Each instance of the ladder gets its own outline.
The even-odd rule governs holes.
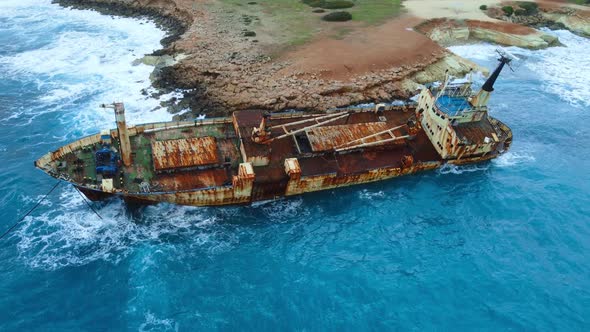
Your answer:
[[[409,138],[411,135],[397,136],[394,133],[394,131],[403,127],[407,125],[401,125],[396,127],[387,129],[380,132],[363,137],[340,145],[334,148],[334,151],[339,152],[351,150],[359,148],[369,147],[388,143],[400,140]],[[387,134],[389,138],[378,138],[381,136]],[[371,142],[366,141],[370,139],[377,139]]]

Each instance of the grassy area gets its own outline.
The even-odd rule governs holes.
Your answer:
[[[353,16],[353,20],[370,24],[379,23],[390,17],[398,15],[402,9],[401,0],[357,0],[355,6],[349,10]]]
[[[590,0],[569,0],[569,2],[576,4],[583,5],[590,5]]]
[[[336,10],[346,10],[352,14],[352,20],[367,25],[380,23],[391,17],[398,15],[402,9],[401,0],[351,0],[354,4],[352,8],[330,10],[328,9],[322,14],[313,13],[314,8],[304,3],[300,0],[220,0],[227,12],[257,16],[260,21],[254,21],[248,26],[255,31],[264,30],[274,40],[286,45],[299,45],[308,41],[318,32],[332,24],[342,24],[336,23],[322,22],[321,17]],[[257,4],[247,4],[253,1]]]

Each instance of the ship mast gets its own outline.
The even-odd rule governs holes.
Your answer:
[[[489,100],[490,94],[494,91],[493,87],[501,72],[505,65],[509,65],[512,59],[507,56],[507,53],[498,51],[500,55],[499,64],[494,71],[486,81],[479,92],[470,101],[473,107],[482,107],[486,106]]]
[[[100,105],[101,107],[114,109],[115,113],[117,127],[119,139],[120,151],[124,166],[131,166],[132,162],[130,140],[126,124],[125,115],[125,111],[124,104],[120,102],[114,102],[111,104],[104,104]]]

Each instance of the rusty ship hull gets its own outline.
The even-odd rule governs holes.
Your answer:
[[[512,133],[504,123],[488,115],[487,102],[494,82],[506,61],[502,62],[477,94],[471,92],[471,82],[452,84],[447,82],[440,88],[424,88],[415,102],[401,106],[379,104],[374,107],[341,109],[321,114],[288,113],[268,114],[262,111],[240,111],[227,118],[147,124],[128,127],[125,122],[123,104],[117,103],[107,106],[115,109],[117,128],[83,138],[47,154],[36,161],[35,166],[53,177],[70,182],[93,201],[118,196],[128,201],[148,204],[162,202],[198,206],[235,205],[378,181],[438,168],[445,164],[468,164],[489,160],[508,150],[512,141]]]
[[[335,152],[331,149],[322,151],[339,143],[338,139],[362,138],[385,128],[398,128],[393,132],[401,137],[408,134],[407,122],[415,118],[416,108],[406,107],[389,107],[380,115],[370,109],[354,109],[348,116],[323,127],[326,131],[341,125],[343,130],[328,138],[313,141],[314,146],[302,136],[276,140],[268,144],[259,144],[251,141],[249,131],[260,122],[263,114],[259,111],[236,112],[231,118],[139,125],[128,129],[134,163],[129,166],[121,165],[121,171],[113,177],[113,188],[102,188],[95,172],[94,154],[102,145],[101,134],[92,135],[67,145],[42,157],[36,162],[36,166],[53,176],[70,182],[76,186],[90,199],[97,200],[118,196],[134,202],[149,203],[166,202],[185,205],[206,206],[240,204],[377,181],[437,168],[445,164],[464,164],[480,162],[494,158],[509,148],[509,141],[497,142],[499,148],[483,153],[449,159],[442,158],[424,130],[420,125],[412,136],[391,143]],[[273,117],[273,125],[286,124],[325,115],[288,114]],[[510,135],[507,126],[490,117],[487,130],[496,126],[507,139]],[[485,137],[485,128],[469,128],[470,134]],[[117,142],[118,130],[111,130],[110,135]],[[156,142],[169,142],[168,147]],[[301,151],[303,143],[308,150]],[[186,142],[185,148],[178,146]]]

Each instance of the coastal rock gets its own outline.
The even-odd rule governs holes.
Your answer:
[[[514,46],[532,49],[539,49],[559,45],[558,39],[553,36],[534,29],[526,28],[517,25],[502,22],[495,24],[488,22],[466,20],[466,21],[444,20],[438,19],[425,22],[416,28],[441,45],[447,46],[464,43],[470,40],[484,41],[509,46]]]
[[[470,37],[476,39],[503,45],[514,46],[531,49],[540,49],[555,45],[558,43],[558,38],[541,32],[537,32],[525,35],[520,35],[502,32],[483,28],[472,28],[470,31]]]
[[[546,20],[562,24],[564,27],[573,32],[581,35],[590,37],[590,16],[577,14],[576,12],[571,13],[565,12],[543,12],[542,15]]]
[[[534,12],[517,15],[505,16],[499,8],[494,8],[486,12],[493,18],[519,24],[537,28],[544,27],[548,27],[552,29],[566,29],[581,36],[590,36],[590,8],[566,4],[559,5],[545,2],[537,3],[538,7]]]
[[[481,72],[485,75],[487,75],[489,71],[485,68],[478,65],[473,62],[453,54],[449,54],[438,61],[428,66],[411,77],[405,80],[403,84],[406,90],[414,90],[419,89],[422,84],[437,81],[442,81],[445,77],[447,73],[453,76],[460,77],[464,76],[470,72]]]

